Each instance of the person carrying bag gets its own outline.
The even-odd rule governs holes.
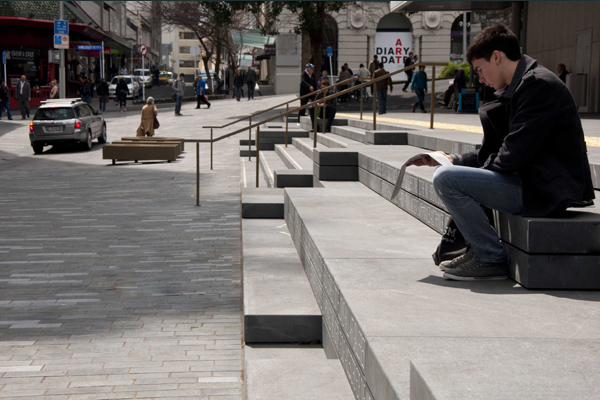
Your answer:
[[[148,97],[146,105],[142,108],[141,113],[141,121],[140,125],[137,130],[136,136],[154,136],[154,130],[158,128],[159,124],[157,118],[158,111],[154,103],[154,97]]]

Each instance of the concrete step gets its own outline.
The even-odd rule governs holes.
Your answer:
[[[300,117],[300,128],[301,128],[307,131],[312,131],[314,128],[313,122],[312,124],[309,116],[303,116],[305,117]],[[332,128],[334,126],[343,126],[348,125],[348,120],[343,118],[335,118],[332,124]],[[322,132],[323,127],[322,123],[322,119],[318,119],[318,128],[319,132]]]
[[[256,159],[254,155],[251,161],[248,160],[248,157],[244,157],[240,158],[240,162],[241,176],[240,182],[242,190],[249,188],[256,188]],[[258,178],[259,180],[259,188],[268,188],[268,183],[264,174],[259,170]]]
[[[265,176],[268,183],[268,187],[277,187],[275,183],[275,170],[287,170],[287,167],[281,158],[273,151],[259,151],[260,163],[260,167],[262,172]]]
[[[252,360],[246,361],[246,382],[247,400],[348,400],[353,398],[352,390],[338,360],[330,360],[282,359],[278,360]]]
[[[258,188],[253,187],[242,189],[242,218],[275,219],[284,219],[283,189],[270,188],[266,187]]]
[[[332,126],[332,133],[352,140],[361,143],[367,143],[366,138],[366,132],[364,129],[348,126]]]
[[[284,220],[264,219],[242,219],[242,228],[244,304],[244,337],[246,343],[276,343],[321,342],[322,317]]]
[[[313,163],[312,159],[295,146],[291,146],[286,147],[283,145],[275,145],[275,151],[290,169],[294,169],[308,171],[312,172],[313,168]]]
[[[526,398],[547,398],[549,392],[559,386],[548,386],[543,376],[553,377],[566,367],[573,376],[587,369],[586,378],[600,373],[600,335],[594,327],[600,318],[589,306],[600,300],[600,292],[530,292],[509,280],[477,283],[445,281],[429,256],[439,242],[440,235],[373,192],[354,183],[337,183],[336,187],[315,190],[285,189],[285,218],[323,315],[324,326],[323,345],[326,353],[335,352],[339,357],[357,398],[394,399],[438,399],[465,398],[464,394],[477,393],[473,398],[493,398],[521,397],[516,391],[514,395],[494,397],[499,387],[510,389],[513,382],[527,382]],[[597,395],[595,380],[560,380],[561,398],[579,398],[580,393]],[[410,397],[418,377],[411,372],[411,361],[415,369],[423,366],[423,381],[435,390],[432,397]],[[495,361],[508,357],[519,358],[518,368],[509,368],[510,363]],[[493,366],[501,364],[506,366],[496,375]],[[481,379],[464,379],[465,373],[477,377]],[[490,368],[477,369],[489,360]],[[452,371],[449,378],[443,376],[445,371]],[[445,393],[461,393],[453,397]],[[473,368],[467,363],[474,360]]]

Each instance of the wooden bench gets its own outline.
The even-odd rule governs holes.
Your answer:
[[[142,145],[152,145],[159,146],[165,144],[173,144],[177,146],[177,151],[179,156],[182,152],[182,142],[176,141],[155,141],[151,140],[137,141],[131,141],[123,140],[121,141],[114,141],[110,143],[112,144],[135,145],[137,146]]]
[[[164,137],[151,136],[153,137],[123,137],[122,136],[121,141],[126,141],[145,142],[152,141],[156,142],[161,141],[174,142],[172,141],[180,142],[181,144],[181,148],[182,152],[185,151],[184,146],[184,139],[180,138]]]
[[[102,149],[103,153],[102,159],[111,159],[113,166],[117,160],[122,161],[128,161],[133,160],[137,162],[140,160],[165,160],[169,162],[176,160],[179,154],[179,144],[130,144],[120,143],[118,144],[105,144]]]

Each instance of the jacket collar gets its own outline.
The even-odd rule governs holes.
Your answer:
[[[524,54],[519,61],[511,82],[509,86],[499,90],[495,92],[496,96],[500,98],[502,97],[510,99],[521,83],[523,78],[524,74],[534,67],[537,63],[536,60]]]

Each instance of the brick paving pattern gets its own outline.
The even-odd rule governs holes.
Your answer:
[[[240,400],[243,392],[240,207],[240,176],[237,137],[216,143],[214,171],[208,170],[208,145],[201,146],[201,207],[195,207],[195,145],[186,143],[185,155],[175,163],[146,163],[109,166],[110,161],[101,159],[101,145],[95,144],[91,153],[69,148],[47,150],[42,156],[34,156],[27,137],[27,123],[0,125],[0,184],[3,190],[0,199],[0,399],[90,400],[95,399],[199,399]],[[174,117],[171,108],[160,110],[160,135],[200,138],[200,124],[217,123],[226,115],[239,116],[233,101],[213,102],[213,109],[221,108],[221,113],[205,110],[192,110],[194,104],[184,104],[184,117]],[[139,121],[139,111],[107,115],[109,141],[132,135]],[[252,103],[255,109],[268,108],[267,101]]]

